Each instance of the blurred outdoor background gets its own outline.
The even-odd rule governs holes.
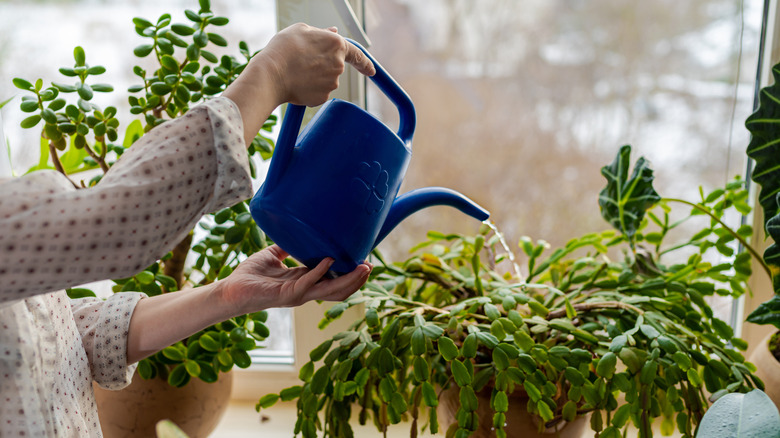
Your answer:
[[[487,208],[513,248],[523,234],[558,246],[580,234],[607,228],[598,211],[597,196],[604,184],[599,168],[611,162],[621,144],[633,145],[633,161],[641,155],[649,159],[656,176],[656,189],[662,196],[698,200],[698,186],[710,191],[745,170],[744,152],[749,138],[743,124],[752,109],[762,2],[755,0],[656,0],[643,2],[616,0],[366,0],[364,14],[371,52],[411,95],[418,117],[411,164],[401,192],[424,186],[445,186],[462,192]],[[197,0],[105,0],[37,1],[0,1],[0,102],[16,94],[12,77],[61,81],[57,68],[71,65],[73,46],[84,46],[88,63],[104,65],[109,72],[100,79],[122,90],[134,82],[130,68],[137,62],[131,50],[142,41],[133,31],[132,16],[154,19],[164,12],[174,12],[174,22],[183,20],[183,8],[197,9]],[[246,40],[252,49],[261,48],[277,29],[274,0],[212,0],[212,10],[232,20],[221,32],[232,45],[215,53],[237,53],[237,41]],[[480,223],[446,207],[435,207],[408,218],[382,243],[381,250],[398,261],[430,231],[476,233]],[[17,128],[23,118],[16,99],[1,110],[10,148],[10,162],[18,175],[38,161],[37,135]],[[373,88],[369,88],[368,109],[392,126],[398,117],[393,106]],[[131,120],[125,99],[98,103],[120,107],[120,119]]]
[[[421,2],[400,0],[370,2],[368,22],[373,54],[397,78],[412,97],[419,115],[412,160],[404,188],[441,185],[458,189],[484,205],[513,246],[521,235],[548,241],[555,247],[582,233],[601,230],[608,226],[599,215],[597,197],[605,182],[599,168],[611,162],[621,144],[632,144],[634,160],[642,155],[649,159],[656,176],[656,188],[662,196],[697,200],[699,184],[707,191],[720,186],[736,174],[745,175],[744,150],[749,139],[743,120],[751,113],[762,2],[721,0],[627,2],[618,0],[562,1],[492,0],[474,1],[436,0]],[[471,220],[442,207],[411,217],[389,239],[388,246],[399,253],[424,237],[425,230],[472,232],[478,227]],[[369,104],[380,105],[383,119],[395,114],[389,103],[370,94]]]

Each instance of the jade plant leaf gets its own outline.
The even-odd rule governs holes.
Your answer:
[[[727,394],[716,401],[705,414],[699,427],[696,438],[776,438],[780,429],[780,414],[772,401],[766,394],[759,390],[754,390],[746,394],[738,393]]]
[[[629,176],[631,146],[623,145],[614,160],[610,165],[602,167],[601,173],[607,180],[607,185],[601,192],[599,196],[599,206],[604,219],[626,236],[633,247],[633,237],[639,226],[647,210],[660,200],[660,197],[654,189],[652,183],[654,178],[652,169],[648,166],[648,162],[641,156],[637,161],[633,171]]]
[[[16,96],[13,96],[5,100],[0,102],[0,108],[2,108],[12,100]]]
[[[156,425],[156,434],[158,438],[188,438],[188,435],[183,432],[176,424],[169,420],[160,420]]]

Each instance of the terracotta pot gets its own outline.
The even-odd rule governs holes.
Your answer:
[[[534,416],[527,412],[528,398],[524,391],[519,390],[509,396],[509,407],[506,413],[506,423],[505,430],[508,438],[580,438],[583,432],[589,425],[586,417],[581,417],[570,423],[563,422],[556,430],[547,430],[542,433],[538,433],[538,423]],[[445,433],[450,425],[457,422],[456,415],[460,406],[459,395],[459,389],[457,385],[453,385],[442,393],[437,410],[441,433]],[[472,436],[478,438],[494,437],[495,433],[492,426],[494,414],[490,407],[491,388],[487,387],[477,393],[479,407],[477,411],[479,422],[479,428]]]
[[[780,363],[770,352],[768,346],[769,341],[773,333],[764,338],[749,357],[749,361],[755,364],[757,368],[756,374],[765,384],[765,392],[780,410]]]
[[[205,438],[215,429],[228,406],[232,388],[233,373],[219,373],[219,380],[214,383],[206,383],[198,379],[193,379],[182,388],[171,387],[167,382],[161,379],[144,380],[136,374],[128,387],[118,391],[110,391],[95,387],[98,410],[103,435],[108,438],[149,438],[155,436],[155,425],[159,420],[170,419],[192,438]]]

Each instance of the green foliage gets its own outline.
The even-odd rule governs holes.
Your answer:
[[[70,299],[75,299],[89,297],[96,297],[96,294],[92,290],[84,288],[70,288],[65,290],[67,294]]]
[[[630,146],[626,145],[621,148],[612,164],[602,167],[601,172],[608,182],[598,198],[603,218],[626,236],[633,248],[633,237],[642,220],[645,213],[651,206],[661,199],[652,186],[653,176],[652,171],[643,157],[638,160],[630,177],[628,174],[630,166]]]
[[[129,88],[130,115],[123,115],[129,120],[120,139],[120,115],[115,107],[101,108],[92,101],[96,93],[117,93],[111,85],[92,82],[107,70],[102,66],[88,64],[84,48],[76,47],[73,52],[74,64],[58,70],[66,79],[44,87],[43,78],[32,81],[15,77],[12,84],[27,93],[21,99],[20,110],[30,115],[21,122],[22,128],[41,130],[40,161],[28,171],[56,168],[68,177],[85,170],[100,168],[105,173],[132,144],[160,123],[183,115],[194,105],[220,94],[243,70],[254,54],[243,41],[238,44],[239,57],[225,55],[219,58],[209,50],[212,46],[228,46],[226,39],[210,30],[228,24],[229,20],[212,13],[208,0],[200,0],[198,11],[185,10],[186,24],[172,23],[172,16],[166,13],[153,21],[138,17],[132,20],[137,34],[145,41],[133,50],[149,71],[137,65],[132,68],[140,83]],[[267,246],[268,240],[251,218],[246,201],[216,213],[204,216],[198,225],[207,235],[187,246],[177,246],[166,256],[132,277],[114,280],[113,292],[140,291],[152,296],[208,284],[229,275],[241,260]],[[245,368],[252,364],[248,352],[269,336],[265,311],[230,319],[210,327],[140,362],[137,370],[143,378],[162,377],[174,386],[182,386],[195,377],[207,382],[216,381],[219,372],[227,372],[234,366]],[[275,144],[268,136],[276,122],[276,116],[270,116],[248,149],[249,156],[259,153],[264,160],[270,158]],[[96,295],[91,291],[81,287],[67,290],[71,299]],[[99,183],[100,175],[87,182],[73,183],[77,188],[89,187]],[[189,252],[194,256],[195,265],[185,267],[183,262]],[[251,158],[249,164],[253,177],[255,170]],[[192,241],[192,232],[185,241]]]
[[[759,390],[754,390],[746,394],[740,394],[734,393],[725,395],[716,401],[704,416],[702,420],[696,436],[703,438],[777,438],[780,434],[780,415],[776,406],[766,394]]]
[[[773,66],[774,84],[761,90],[759,108],[746,121],[746,125],[752,136],[746,154],[756,162],[750,179],[760,185],[759,202],[764,212],[764,223],[767,234],[772,238],[773,242],[764,253],[764,262],[770,267],[775,295],[768,303],[760,306],[748,317],[748,321],[760,324],[773,324],[780,329],[780,312],[776,310],[769,312],[771,306],[777,307],[777,301],[780,294],[780,239],[780,177],[780,107],[778,100],[780,93],[780,64]]]
[[[775,295],[769,300],[761,304],[751,313],[747,319],[748,322],[759,324],[771,324],[780,329],[780,295]]]
[[[752,137],[747,149],[747,155],[755,161],[755,167],[752,174],[752,179],[761,186],[759,201],[765,213],[765,224],[780,212],[778,205],[777,195],[780,191],[780,182],[778,182],[777,167],[780,162],[780,126],[778,126],[778,100],[780,96],[780,64],[773,67],[774,84],[762,89],[760,95],[760,105],[756,112],[747,119],[745,124]]]
[[[206,382],[211,383],[217,380],[218,373],[230,371],[234,365],[244,369],[251,365],[251,358],[247,352],[255,348],[255,340],[264,340],[268,333],[268,329],[264,324],[267,318],[266,312],[259,312],[255,314],[239,316],[212,326],[166,348],[152,356],[140,361],[138,367],[139,375],[145,379],[159,377],[167,380],[172,386],[181,387],[188,383],[191,378],[199,378]]]
[[[135,48],[134,53],[141,58],[153,58],[144,62],[158,67],[149,72],[137,65],[132,69],[142,84],[130,86],[128,99],[131,114],[141,116],[141,135],[167,120],[183,115],[193,105],[220,94],[243,70],[253,55],[246,43],[242,41],[238,45],[240,58],[224,55],[220,58],[205,49],[211,45],[226,46],[227,42],[224,37],[208,31],[211,27],[224,26],[229,22],[228,18],[216,16],[209,8],[202,5],[197,13],[190,10],[184,12],[190,24],[171,24],[171,14],[162,14],[155,22],[139,17],[133,18],[136,34],[149,41]],[[74,66],[60,68],[59,72],[74,82],[54,82],[44,89],[42,78],[32,82],[22,78],[13,78],[13,85],[29,94],[22,97],[20,109],[30,115],[20,123],[23,128],[29,129],[41,126],[42,146],[41,162],[29,171],[46,168],[61,170],[68,175],[99,167],[105,172],[140,135],[137,127],[127,128],[124,140],[118,144],[120,122],[115,107],[101,108],[92,102],[95,93],[107,93],[115,91],[110,84],[93,83],[91,79],[104,73],[106,69],[100,65],[90,66],[86,61],[86,54],[80,46],[74,49]],[[270,158],[275,143],[265,135],[257,135],[249,149],[249,155],[259,152],[264,160]],[[261,132],[269,133],[276,122],[276,116],[271,116]],[[98,183],[99,179],[81,183],[82,187]],[[256,170],[250,160],[253,177]]]
[[[717,262],[745,230],[734,231],[723,225],[721,218],[748,196],[740,179],[705,196],[697,203],[667,199],[642,204],[647,212],[626,201],[631,190],[604,190],[600,202],[633,208],[635,217],[647,216],[630,227],[631,236],[611,230],[583,235],[554,250],[546,242],[523,238],[520,242],[526,279],[503,270],[511,261],[497,231],[484,225],[476,236],[430,232],[406,262],[388,263],[375,251],[379,262],[363,289],[327,312],[321,326],[339,317],[347,307],[363,306],[367,315],[311,352],[311,361],[301,370],[302,384],[259,400],[257,410],[267,408],[286,391],[293,391],[299,414],[293,433],[309,437],[353,436],[349,423],[352,407],[358,407],[360,425],[372,421],[381,430],[404,420],[410,422],[412,437],[427,427],[433,433],[440,429],[435,409],[440,390],[455,385],[461,406],[447,435],[470,436],[480,427],[475,411],[481,402],[474,395],[485,389],[489,395],[496,436],[502,436],[509,395],[519,390],[528,396],[527,410],[538,417],[541,429],[591,413],[591,428],[602,436],[625,436],[629,423],[639,428],[639,437],[651,437],[651,423],[658,420],[667,434],[677,428],[683,436],[691,438],[710,400],[731,392],[744,392],[764,386],[753,374],[755,370],[732,345],[744,349],[747,343],[736,337],[727,323],[716,318],[705,299],[712,295],[741,296],[750,273],[745,254]],[[629,148],[622,148],[616,162],[627,169]],[[639,174],[650,175],[650,170],[640,161]],[[630,187],[625,178],[608,181]],[[691,231],[694,220],[705,225]],[[644,193],[655,193],[649,185]]]

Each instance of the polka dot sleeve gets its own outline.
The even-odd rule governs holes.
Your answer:
[[[127,365],[127,339],[131,317],[136,304],[145,294],[129,292],[114,294],[106,300],[98,298],[87,298],[71,300],[71,306],[78,331],[81,336],[82,343],[87,355],[93,380],[105,389],[116,390],[123,388],[129,384],[137,364]]]
[[[241,117],[236,105],[227,98],[221,97],[192,108],[185,116],[156,127],[136,142],[93,188],[77,190],[61,175],[53,171],[41,171],[0,183],[0,305],[42,293],[102,279],[132,276],[166,253],[192,229],[203,214],[228,206],[251,196],[251,185]]]

